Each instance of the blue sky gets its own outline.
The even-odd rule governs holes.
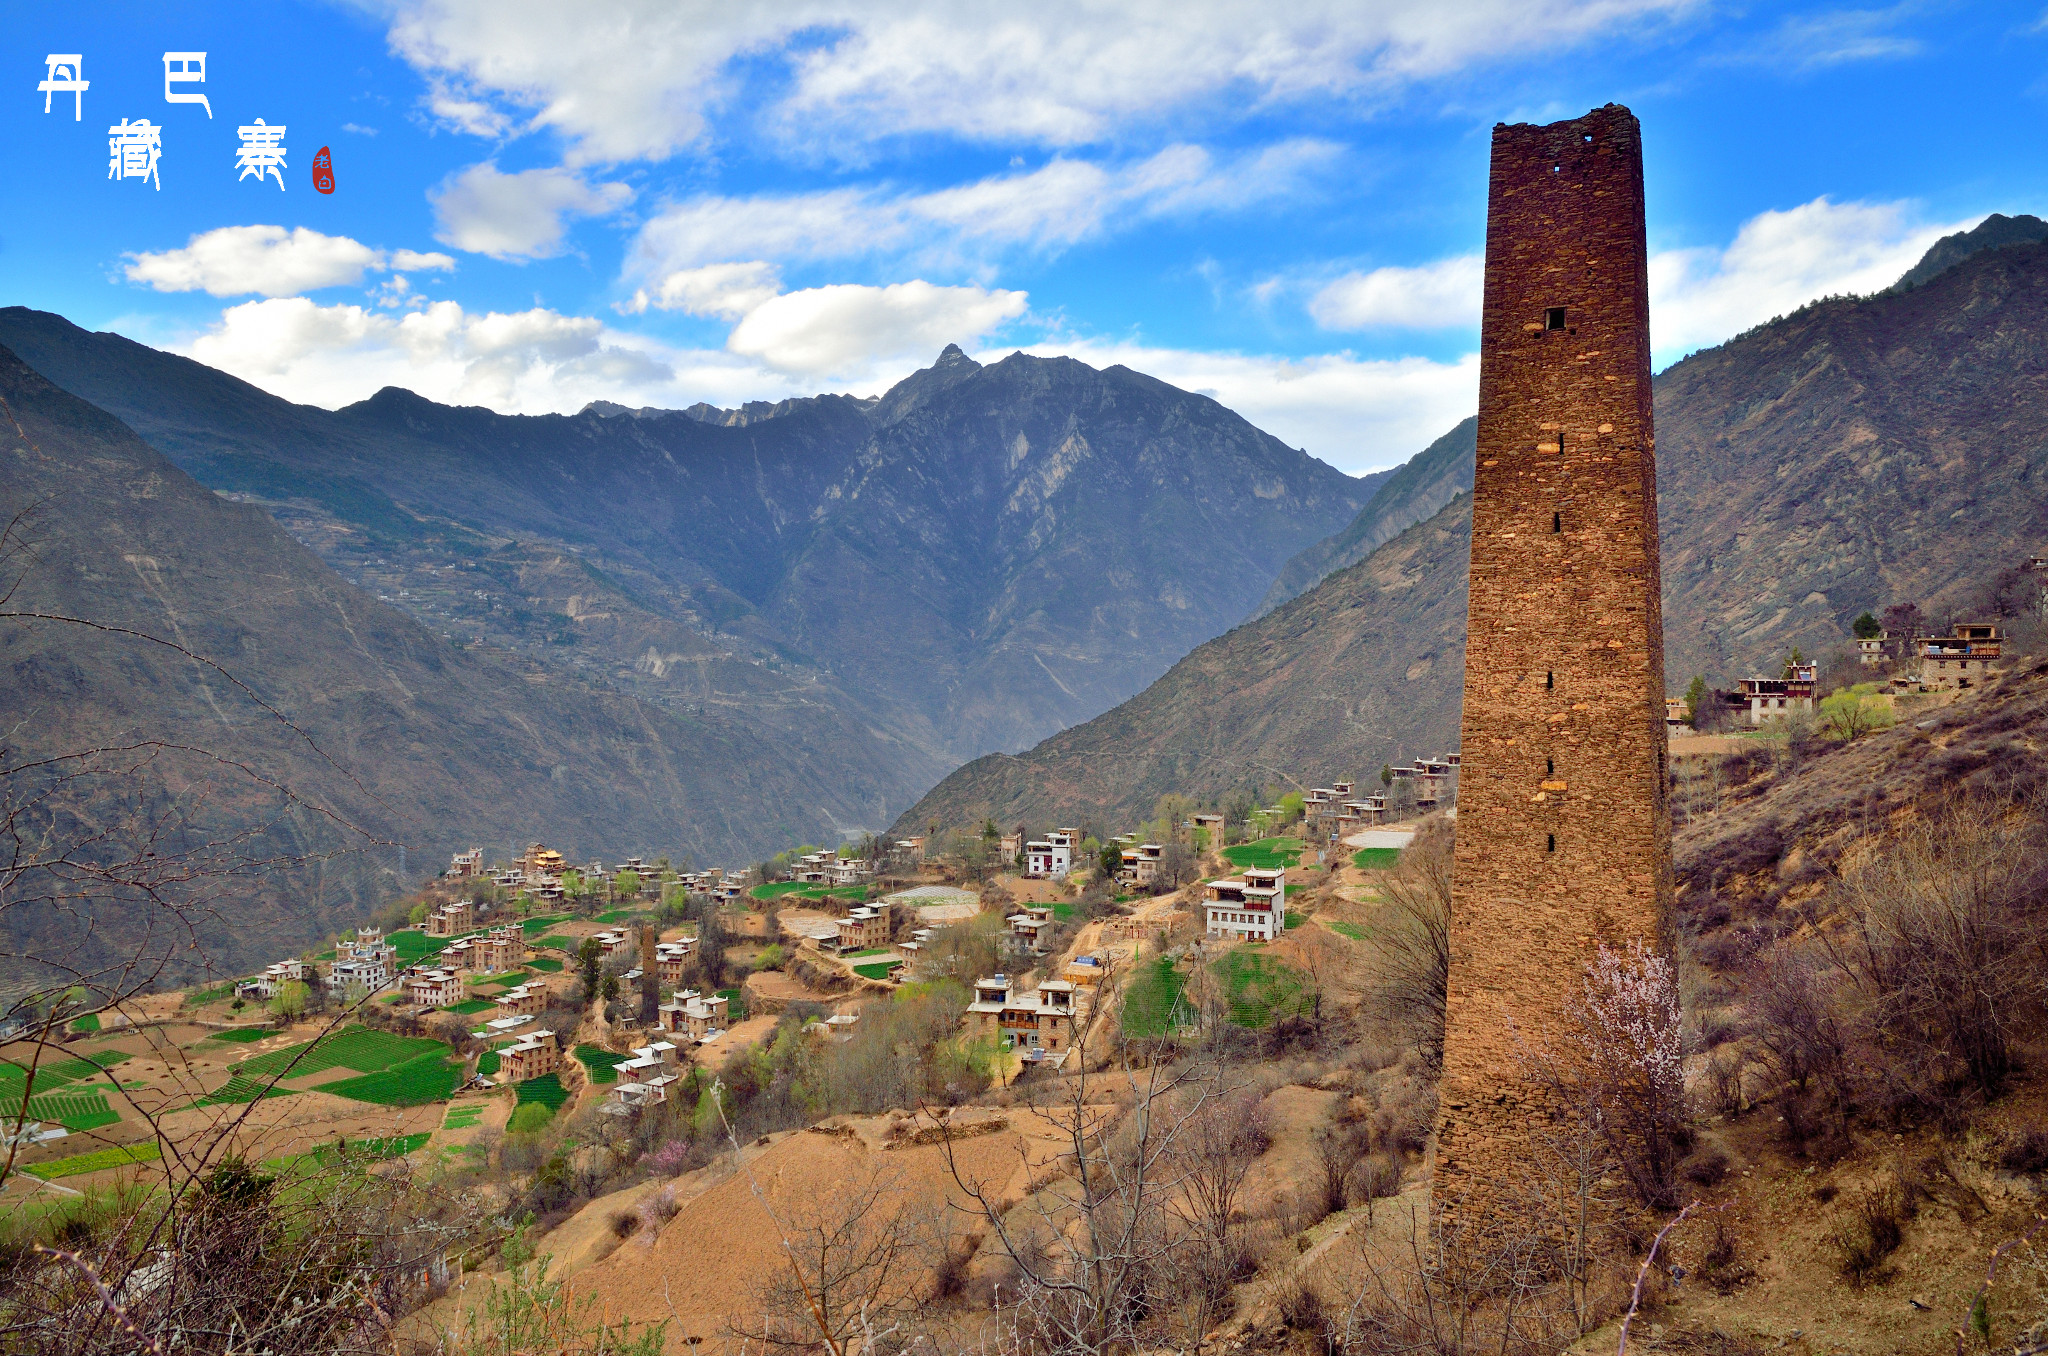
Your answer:
[[[815,1],[781,4],[463,0],[361,4],[33,6],[5,0],[5,44],[18,89],[0,147],[0,304],[27,304],[200,358],[292,399],[338,407],[390,384],[507,411],[573,410],[593,398],[669,406],[884,388],[955,340],[985,359],[1019,348],[1129,365],[1215,396],[1284,439],[1354,473],[1404,460],[1472,406],[1488,135],[1495,121],[1549,121],[1613,99],[1645,123],[1653,268],[1653,330],[1660,366],[1824,293],[1873,290],[1893,280],[1936,237],[1996,211],[2048,213],[2048,9],[2030,3],[1743,7],[1677,0],[1435,0],[1434,4]],[[161,127],[160,183],[107,177],[109,125],[146,118]],[[285,124],[283,180],[236,177],[237,129]],[[164,51],[205,51],[207,110],[164,101]],[[41,95],[48,53],[83,54],[83,119],[71,94]],[[337,189],[316,194],[310,165],[330,146]]]

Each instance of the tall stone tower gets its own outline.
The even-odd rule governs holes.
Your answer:
[[[1513,1176],[1527,1154],[1529,1121],[1543,1114],[1541,1090],[1521,1078],[1517,1047],[1544,1039],[1598,942],[1658,941],[1670,894],[1659,567],[1640,126],[1629,109],[1611,104],[1569,122],[1495,126],[1492,146],[1460,785],[1453,881],[1448,1019],[1436,1170],[1437,1201],[1451,1207]]]

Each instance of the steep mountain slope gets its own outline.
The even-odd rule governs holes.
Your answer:
[[[1126,370],[1017,355],[984,369],[954,348],[876,401],[826,396],[730,410],[632,411],[599,404],[575,416],[513,417],[440,406],[395,389],[334,413],[290,404],[201,365],[19,308],[0,311],[0,338],[60,385],[116,413],[207,485],[263,501],[333,564],[450,635],[482,635],[550,666],[569,665],[657,701],[696,703],[696,689],[672,690],[670,674],[703,671],[735,703],[766,687],[776,702],[810,701],[890,741],[888,775],[920,785],[963,756],[1026,744],[1131,695],[1188,649],[1246,614],[1288,556],[1355,517],[1372,489],[1255,429],[1219,405]],[[589,593],[522,592],[514,580],[537,559],[570,561],[590,577]],[[448,568],[510,550],[492,577],[448,587]],[[592,631],[584,614],[638,617],[627,637]],[[642,636],[660,618],[677,629]]]
[[[1470,496],[1461,494],[1442,510],[1295,600],[1197,649],[1136,698],[1021,755],[991,754],[956,770],[901,818],[898,831],[920,833],[927,824],[1083,822],[1118,829],[1147,816],[1161,793],[1178,791],[1210,799],[1261,787],[1311,785],[1328,778],[1376,771],[1382,763],[1456,747],[1464,656],[1465,576],[1470,540]]]
[[[1469,492],[1473,485],[1477,417],[1468,418],[1390,474],[1358,516],[1342,530],[1299,553],[1288,561],[1259,605],[1258,616],[1307,591],[1330,574],[1351,565],[1411,525],[1431,517],[1457,494]]]
[[[1915,600],[1935,618],[1970,605],[1997,572],[2048,545],[2048,243],[1984,249],[1907,292],[1819,303],[1670,368],[1655,381],[1667,675],[1675,692],[1696,672],[1724,683],[1768,667],[1792,645],[1820,655],[1846,645],[1854,616],[1894,601]],[[1464,549],[1444,547],[1463,500],[1289,603],[1197,651],[1139,697],[1016,758],[984,758],[957,770],[899,820],[899,826],[1098,816],[1126,823],[1166,788],[1197,792],[1369,772],[1392,754],[1429,753],[1454,741],[1462,675],[1462,638],[1454,660],[1444,626],[1463,623]],[[1422,569],[1416,542],[1433,531],[1439,544]]]
[[[0,522],[27,514],[19,529],[29,550],[7,557],[11,608],[76,617],[166,638],[219,662],[271,707],[291,715],[312,743],[290,732],[222,675],[166,647],[82,626],[12,621],[0,629],[6,669],[0,704],[9,767],[66,750],[153,740],[207,750],[280,779],[384,844],[295,871],[229,882],[205,937],[229,965],[245,965],[349,923],[391,894],[403,844],[415,879],[474,842],[503,851],[540,837],[576,858],[665,851],[730,862],[788,844],[834,819],[871,815],[895,792],[862,768],[833,763],[829,782],[801,723],[781,731],[723,714],[675,715],[597,686],[454,646],[339,579],[259,508],[232,503],[203,488],[110,415],[58,389],[1,348]],[[334,823],[168,756],[119,786],[188,821],[184,836],[254,831],[253,855],[335,852],[363,842]],[[18,951],[64,921],[10,898],[0,926]],[[99,919],[100,943],[117,948],[132,940],[132,917]],[[95,801],[86,823],[116,811]]]
[[[1894,284],[1892,291],[1904,291],[1921,285],[1979,252],[2020,244],[2037,243],[2048,239],[2048,222],[2026,213],[2015,217],[1994,213],[1970,230],[1943,237],[1928,249],[1921,259]]]
[[[1817,654],[1846,643],[1849,623],[1864,609],[1911,599],[1936,617],[1969,604],[1996,572],[2039,549],[2048,535],[2048,243],[1984,250],[1909,292],[1821,303],[1667,369],[1655,385],[1668,673],[1675,684],[1694,672],[1725,680],[1756,670],[1794,644]]]

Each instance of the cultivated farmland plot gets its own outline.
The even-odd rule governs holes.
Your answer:
[[[282,1079],[267,1095],[278,1096],[301,1090],[288,1085],[337,1067],[356,1071],[360,1076],[319,1085],[319,1091],[356,1100],[394,1106],[413,1106],[446,1099],[460,1080],[460,1072],[450,1061],[446,1046],[435,1040],[394,1035],[354,1025],[329,1036],[244,1060],[232,1069],[228,1083],[195,1106],[255,1100],[272,1079]]]

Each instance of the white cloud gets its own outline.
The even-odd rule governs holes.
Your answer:
[[[423,271],[446,272],[455,269],[455,261],[450,255],[437,252],[419,252],[403,249],[392,252],[389,258],[389,267],[396,272]]]
[[[796,0],[774,5],[739,5],[713,0],[619,0],[599,12],[546,0],[398,0],[389,37],[393,50],[428,76],[433,115],[467,132],[498,137],[517,122],[554,129],[568,141],[572,165],[665,158],[705,137],[711,122],[737,103],[735,63],[782,63],[789,75],[786,95],[763,115],[768,127],[795,144],[864,144],[883,137],[919,133],[1060,147],[1108,140],[1136,121],[1196,107],[1231,120],[1296,101],[1381,98],[1402,85],[1500,61],[1521,63],[1589,41],[1624,42],[1698,8],[1697,0],[1444,0],[1432,5],[1353,0],[1186,0],[1104,5],[1086,0],[1051,0],[1025,7],[994,0]]]
[[[1789,209],[1765,211],[1745,221],[1727,246],[1686,248],[1655,253],[1650,264],[1652,337],[1660,367],[1701,346],[1716,344],[1822,296],[1872,293],[1891,285],[1941,236],[1970,227],[1975,222],[1925,223],[1910,202],[1837,203],[1825,196]],[[1483,289],[1483,259],[1473,254],[1415,267],[1390,267],[1345,275],[1314,292],[1306,306],[1319,325],[1330,330],[1477,328]],[[1290,286],[1282,280],[1266,286],[1271,293]]]
[[[1926,47],[1919,39],[1901,36],[1891,30],[1913,15],[1918,6],[1903,4],[1884,10],[1840,10],[1789,17],[1770,35],[1738,58],[1747,63],[1812,70],[1859,61],[1900,59],[1919,55]]]
[[[538,413],[578,408],[589,399],[612,393],[669,389],[676,375],[662,352],[609,332],[595,318],[567,316],[540,308],[520,313],[469,314],[455,301],[438,302],[398,317],[351,305],[325,306],[297,297],[248,302],[227,309],[214,327],[176,350],[292,400],[333,407],[363,399],[386,385],[397,385],[450,404],[482,404],[504,412]]]
[[[773,265],[762,261],[720,263],[669,272],[653,290],[641,289],[619,309],[638,314],[648,309],[673,310],[695,315],[736,319],[780,294],[779,274]]]
[[[621,183],[589,184],[572,172],[555,167],[504,174],[488,161],[451,174],[427,194],[437,217],[436,239],[460,249],[510,261],[548,257],[561,253],[569,216],[609,215],[632,200],[633,190]]]
[[[1026,346],[1027,353],[1071,356],[1098,367],[1119,363],[1185,389],[1209,396],[1285,442],[1353,474],[1392,466],[1408,459],[1477,410],[1478,354],[1447,363],[1414,357],[1372,361],[1341,353],[1298,358],[1251,354],[1215,353],[1093,341]]]
[[[451,270],[455,263],[447,254],[424,254],[402,249],[388,254],[344,236],[329,236],[302,226],[291,230],[273,224],[224,227],[192,235],[181,249],[127,254],[126,278],[164,292],[205,291],[217,297],[253,293],[273,297],[359,282],[367,271]]]
[[[1021,291],[989,290],[972,286],[948,287],[915,280],[887,286],[833,285],[784,294],[751,310],[728,335],[727,349],[779,370],[822,378],[862,376],[916,356],[928,357],[949,342],[969,344],[1026,312],[1028,296]]]
[[[878,187],[834,189],[805,194],[697,197],[657,212],[640,230],[629,253],[628,276],[655,280],[648,304],[655,304],[669,274],[731,260],[736,241],[757,257],[794,262],[898,254],[938,267],[955,267],[986,251],[1019,247],[1049,253],[1145,218],[1239,209],[1291,192],[1336,161],[1341,150],[1328,142],[1299,138],[1221,161],[1199,146],[1175,145],[1142,160],[1113,167],[1059,156],[1041,167],[920,194]]]
[[[1352,272],[1319,289],[1307,305],[1310,314],[1322,328],[1333,330],[1361,330],[1377,328],[1431,329],[1478,326],[1482,301],[1484,264],[1482,256],[1468,254],[1416,267],[1384,267],[1363,273]]]
[[[1892,285],[1940,236],[1970,227],[1973,221],[1942,224],[1923,224],[1910,203],[1837,203],[1824,196],[1790,209],[1766,211],[1747,220],[1727,248],[1692,248],[1657,253],[1650,264],[1652,339],[1660,366],[1703,346],[1719,343],[1819,297],[1841,294],[1868,294]]]

